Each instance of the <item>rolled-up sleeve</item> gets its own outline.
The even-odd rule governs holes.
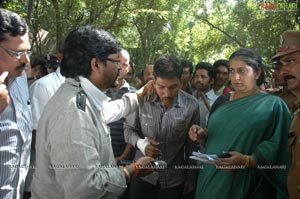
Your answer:
[[[141,131],[139,119],[139,113],[138,109],[132,113],[126,117],[126,119],[124,125],[124,134],[125,142],[128,143],[133,144],[131,145],[136,146],[138,139],[142,138],[138,135],[141,134]]]
[[[104,116],[106,123],[110,123],[118,120],[122,118],[123,117],[125,117],[130,114],[137,109],[138,101],[137,94],[133,93],[127,93],[123,95],[121,99],[111,101],[107,101],[103,103],[104,107],[103,114],[104,112]]]

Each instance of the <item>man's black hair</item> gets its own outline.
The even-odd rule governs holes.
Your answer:
[[[216,77],[215,76],[214,70],[212,66],[209,62],[200,62],[196,65],[195,69],[195,73],[194,71],[195,74],[197,70],[202,69],[203,69],[208,71],[208,74],[211,79]]]
[[[171,54],[167,54],[157,59],[154,64],[154,75],[157,79],[157,77],[164,78],[169,78],[178,77],[180,80],[183,71],[182,66],[180,61],[175,55]]]
[[[6,40],[6,38],[5,34],[8,33],[12,36],[14,37],[20,35],[24,35],[29,32],[28,27],[28,26],[23,18],[21,17],[17,14],[8,10],[4,9],[0,9],[0,41],[2,41]]]
[[[87,78],[90,76],[91,71],[91,67],[90,63],[92,58],[99,58],[106,65],[106,58],[111,54],[117,53],[121,51],[121,47],[119,43],[112,34],[98,27],[94,26],[83,26],[74,30],[69,34],[65,40],[63,47],[63,58],[61,64],[61,74],[67,78],[69,77],[74,78],[81,75]]]

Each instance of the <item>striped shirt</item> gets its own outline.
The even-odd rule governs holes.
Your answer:
[[[176,169],[177,166],[181,166],[187,164],[189,161],[189,156],[193,146],[191,142],[188,138],[188,132],[191,125],[195,124],[199,125],[200,117],[200,113],[199,104],[195,98],[186,92],[180,90],[176,99],[173,105],[170,109],[165,109],[159,100],[158,94],[154,94],[140,102],[138,110],[133,114],[127,117],[124,127],[126,132],[124,133],[126,142],[130,143],[134,146],[136,146],[138,139],[146,137],[153,140],[160,142],[160,149],[163,155],[157,159],[160,159],[166,161],[168,165],[168,169],[159,169],[145,177],[141,178],[145,181],[151,184],[156,185],[159,179],[160,187],[163,189],[173,187],[182,184],[187,178],[185,169]],[[137,149],[135,159],[137,159],[143,155],[140,150]],[[188,170],[189,173],[194,171]]]
[[[25,178],[27,174],[30,156],[31,138],[31,113],[29,105],[29,94],[26,74],[24,70],[22,76],[16,78],[10,77],[8,79],[8,83],[7,88],[9,92],[10,100],[9,104],[0,115],[0,187],[0,199],[22,198],[24,186]]]
[[[116,157],[122,155],[126,146],[127,142],[126,144],[124,137],[124,132],[123,125],[124,127],[125,118],[121,118],[120,120],[110,123],[108,125],[110,129],[111,139],[114,155]],[[115,92],[113,92],[113,89],[108,89],[106,93],[106,95],[112,99],[112,100],[121,99],[123,95],[124,94],[129,92],[132,93],[136,91],[136,89],[128,84],[125,80],[123,81],[125,81],[123,86]]]

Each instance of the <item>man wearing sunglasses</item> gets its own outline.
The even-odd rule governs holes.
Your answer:
[[[24,70],[29,62],[29,56],[31,55],[28,28],[26,22],[17,14],[4,9],[0,9],[0,158],[0,199],[22,198],[25,178],[27,174],[30,154],[31,134],[31,113],[29,107],[29,94],[26,74]]]
[[[288,189],[290,198],[293,199],[300,198],[300,180],[299,176],[300,170],[300,30],[295,31],[289,30],[291,31],[285,31],[281,36],[281,42],[280,46],[277,50],[277,53],[272,58],[272,60],[278,59],[282,65],[280,72],[280,74],[287,83],[288,88],[298,99],[294,102],[293,111],[293,120],[290,128],[289,137],[289,147],[291,154],[291,166],[289,171],[288,182]]]

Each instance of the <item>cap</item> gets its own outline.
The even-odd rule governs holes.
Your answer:
[[[300,51],[300,30],[290,30],[283,32],[283,33],[280,37],[280,46],[277,50],[275,55],[272,58],[272,60],[291,53],[298,51]]]

